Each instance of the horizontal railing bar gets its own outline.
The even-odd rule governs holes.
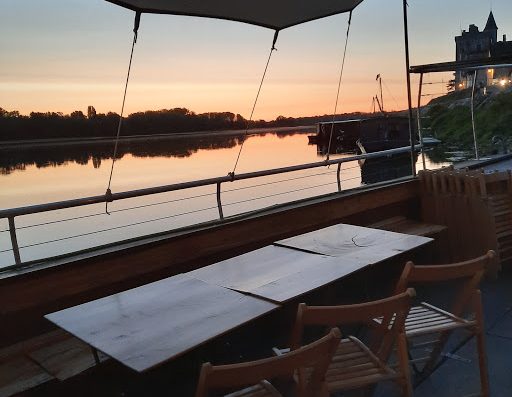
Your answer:
[[[222,183],[273,175],[315,168],[366,159],[376,158],[390,155],[410,152],[410,147],[402,147],[378,152],[369,153],[343,158],[322,161],[272,169],[252,172],[205,179],[161,186],[134,190],[116,193],[88,197],[22,207],[0,210],[0,218],[6,218],[82,206],[102,203],[162,193],[218,184]],[[414,149],[419,150],[421,145],[416,145]]]

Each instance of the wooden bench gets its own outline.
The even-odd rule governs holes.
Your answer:
[[[432,262],[445,262],[448,258],[444,255],[447,251],[448,240],[447,227],[448,226],[435,224],[426,223],[407,218],[404,216],[397,216],[388,218],[372,224],[367,227],[414,235],[432,238],[435,240],[432,249]]]
[[[447,229],[447,227],[443,225],[424,223],[401,216],[396,216],[391,218],[385,219],[370,225],[368,227],[385,230],[401,233],[427,237],[435,238]]]

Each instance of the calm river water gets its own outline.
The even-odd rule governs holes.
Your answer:
[[[106,214],[104,204],[50,212],[16,218],[17,235],[23,262],[67,253],[144,235],[181,227],[218,218],[215,186],[211,186],[120,201],[109,204],[110,215]],[[2,209],[104,194],[110,171],[113,142],[16,149],[0,148],[0,205]],[[226,175],[232,170],[240,148],[242,136],[221,136],[213,135],[124,142],[119,145],[119,158],[115,164],[111,190],[117,192]],[[223,184],[222,193],[224,217],[289,201],[337,191],[336,167],[329,167]],[[308,144],[308,133],[303,131],[278,133],[270,131],[252,135],[246,139],[236,172],[240,173],[319,161],[325,158],[320,147]],[[401,159],[384,158],[366,162],[361,165],[357,162],[343,164],[341,176],[344,189],[410,174],[408,156]],[[6,219],[0,219],[0,268],[14,264]],[[444,164],[430,162],[427,156],[427,168],[436,168]],[[422,167],[418,159],[418,170]]]

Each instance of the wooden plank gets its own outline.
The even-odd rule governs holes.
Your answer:
[[[366,262],[353,259],[342,259],[329,257],[276,246],[269,246],[188,273],[185,275],[213,284],[263,297],[276,302],[282,303],[330,283],[367,266]]]
[[[37,386],[53,379],[53,377],[28,358],[22,355],[19,355],[0,361],[0,396],[5,397],[19,393]]]
[[[49,373],[62,381],[78,374],[92,367],[96,364],[91,347],[85,343],[74,337],[69,337],[64,340],[41,347],[28,353],[30,357]],[[104,361],[108,358],[100,352],[98,354],[100,361]]]
[[[194,348],[228,331],[277,308],[275,304],[181,275],[179,275],[44,316],[54,323],[100,351],[138,372],[146,371]]]
[[[382,230],[344,224],[338,224],[333,226],[307,233],[277,242],[279,245],[312,252],[320,254],[353,259],[371,264],[379,262],[433,241],[431,238],[409,235]]]

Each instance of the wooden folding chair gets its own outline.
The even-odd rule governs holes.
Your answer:
[[[396,288],[396,293],[401,293],[412,284],[428,284],[449,281],[457,281],[461,284],[452,303],[450,311],[446,311],[428,303],[424,302],[417,306],[413,306],[405,322],[405,331],[411,348],[418,347],[424,348],[429,345],[434,346],[429,356],[411,361],[422,378],[426,377],[436,368],[443,349],[452,331],[456,329],[465,329],[470,331],[470,337],[476,336],[479,359],[479,365],[481,384],[481,395],[489,397],[489,385],[487,369],[484,335],[483,310],[479,285],[482,278],[487,271],[494,272],[496,265],[496,255],[494,251],[488,251],[485,255],[463,262],[445,265],[423,266],[416,266],[411,262],[407,262]],[[411,339],[431,334],[439,334],[439,338],[431,342],[425,342],[413,345]],[[416,362],[426,361],[425,365],[420,372],[416,367]],[[461,317],[469,310],[468,319]]]
[[[225,393],[227,391],[238,390],[226,395],[230,397],[273,397],[281,395],[268,380],[280,379],[293,380],[294,396],[303,397],[324,397],[328,395],[325,384],[325,373],[341,338],[340,329],[332,328],[328,335],[287,355],[238,364],[216,366],[206,363],[202,366],[195,397],[207,397],[213,391]]]
[[[366,389],[371,391],[376,384],[382,381],[391,380],[397,382],[401,388],[404,396],[412,396],[412,387],[410,381],[408,355],[404,327],[405,319],[409,311],[415,293],[412,288],[403,293],[383,300],[359,304],[339,306],[308,306],[304,304],[299,305],[297,317],[292,336],[290,349],[273,349],[276,355],[285,356],[299,347],[303,338],[303,333],[305,326],[324,326],[365,324],[374,329],[375,325],[374,318],[381,315],[381,322],[377,326],[380,336],[380,342],[371,349],[354,336],[348,336],[341,340],[327,371],[326,382],[329,393],[358,389]],[[399,364],[397,369],[393,369],[386,364],[395,342],[397,342]]]

